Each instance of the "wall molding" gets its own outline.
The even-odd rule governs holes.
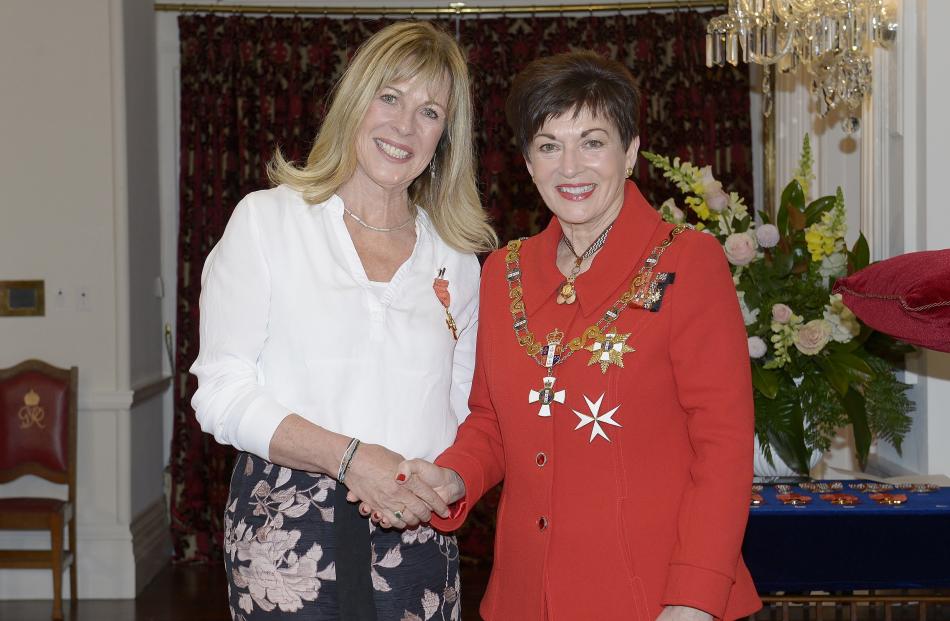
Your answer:
[[[130,528],[132,543],[132,549],[135,565],[135,594],[139,594],[144,588],[171,560],[172,542],[167,517],[165,497],[161,496],[133,519]]]
[[[172,375],[167,375],[138,384],[133,390],[131,407],[147,402],[153,398],[162,395],[170,387],[172,380]]]
[[[129,542],[131,538],[129,527],[117,524],[106,525],[99,523],[89,524],[77,523],[77,547],[85,542],[94,541]],[[49,549],[49,531],[0,531],[0,548],[9,549]]]
[[[89,393],[81,391],[78,396],[78,410],[83,411],[127,411],[138,405],[163,394],[171,386],[172,375],[164,375],[156,378],[149,379],[139,383],[130,390],[102,391]]]
[[[78,397],[78,407],[79,411],[113,411],[130,410],[133,396],[133,392],[129,390],[122,391],[103,391],[87,393],[80,391]]]
[[[128,526],[117,524],[78,524],[77,527],[78,588],[80,599],[126,599],[135,597],[135,566],[132,553],[132,538]],[[22,570],[6,569],[0,571],[0,599],[51,599],[53,591],[51,570]],[[7,531],[0,534],[0,548],[11,549],[49,549],[49,534],[42,531],[29,531],[21,532]],[[69,598],[69,582],[64,576],[63,598]]]

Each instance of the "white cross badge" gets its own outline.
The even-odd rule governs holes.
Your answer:
[[[555,402],[563,404],[565,401],[565,390],[554,391],[553,387],[555,382],[555,377],[548,376],[543,379],[543,387],[541,391],[530,389],[528,400],[529,404],[538,402],[542,403],[537,416],[544,417],[551,417],[550,405]]]
[[[604,431],[602,425],[610,425],[621,427],[623,426],[612,419],[615,412],[619,409],[619,405],[604,414],[599,414],[599,410],[603,401],[604,395],[603,393],[598,400],[594,403],[589,400],[585,394],[584,398],[592,415],[583,414],[575,410],[572,411],[581,419],[574,430],[578,430],[589,424],[592,424],[592,428],[589,442],[592,443],[595,437],[600,436],[609,442],[610,440]]]

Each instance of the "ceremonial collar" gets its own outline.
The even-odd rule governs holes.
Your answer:
[[[584,317],[603,311],[606,305],[613,301],[619,288],[624,287],[634,271],[639,268],[643,257],[650,249],[649,244],[662,220],[657,212],[646,200],[632,181],[626,181],[624,189],[624,203],[604,246],[595,256],[591,268],[579,276],[575,282],[580,310]],[[529,313],[549,302],[553,303],[558,287],[566,278],[557,268],[556,259],[562,231],[558,218],[552,217],[547,227],[540,233],[525,242],[525,248],[529,251],[523,253],[522,264],[526,272],[524,298]]]

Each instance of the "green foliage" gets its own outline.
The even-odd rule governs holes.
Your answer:
[[[869,266],[870,261],[870,253],[867,241],[862,232],[849,253],[849,274]]]
[[[910,386],[899,381],[893,372],[890,364],[883,359],[875,356],[868,356],[868,362],[874,373],[865,388],[865,397],[869,426],[876,431],[877,437],[893,445],[897,451],[901,453],[903,437],[910,431],[912,421],[908,414],[914,410],[914,404],[908,399],[906,392]]]
[[[809,195],[809,189],[814,179],[813,166],[813,158],[810,143],[810,137],[807,133],[804,135],[801,155],[799,164],[794,174],[794,179],[801,187],[805,196]]]
[[[783,191],[779,211],[777,217],[777,224],[780,234],[784,237],[788,237],[794,230],[793,225],[796,221],[798,216],[802,216],[805,208],[804,203],[804,193],[797,180],[793,180],[787,185]]]
[[[829,212],[836,204],[836,197],[832,196],[825,196],[817,199],[809,204],[805,210],[806,222],[806,226],[810,226],[818,222],[823,214]]]

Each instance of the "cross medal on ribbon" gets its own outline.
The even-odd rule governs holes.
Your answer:
[[[541,390],[529,390],[528,404],[541,403],[537,416],[551,417],[551,403],[557,403],[564,404],[566,392],[565,390],[554,391],[554,384],[556,380],[553,374],[553,368],[560,360],[558,353],[563,335],[558,329],[548,335],[548,344],[542,348],[542,352],[545,356],[545,366],[547,370],[547,376],[543,378],[543,386]]]

